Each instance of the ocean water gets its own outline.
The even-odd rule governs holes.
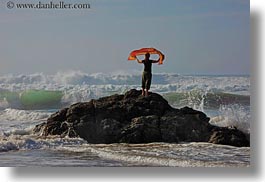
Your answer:
[[[61,138],[57,136],[41,137],[33,134],[32,130],[35,125],[43,122],[54,112],[71,104],[117,93],[121,94],[133,88],[140,89],[141,74],[105,74],[101,73],[91,74],[74,72],[58,73],[54,75],[37,74],[27,75],[0,75],[0,166],[125,166],[165,166],[188,167],[250,167],[250,147],[239,148],[230,146],[202,143],[186,143],[176,144],[160,143],[138,144],[89,144],[80,138]],[[164,96],[172,106],[177,108],[187,106],[204,112],[211,118],[210,123],[219,126],[228,126],[233,125],[249,135],[251,122],[250,111],[250,76],[228,76],[208,75],[202,76],[159,73],[153,75],[152,92],[156,92]]]

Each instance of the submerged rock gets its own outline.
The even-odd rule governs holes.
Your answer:
[[[249,146],[249,142],[244,133],[234,128],[220,128],[209,124],[209,118],[202,112],[186,107],[179,109],[172,108],[162,96],[153,92],[147,97],[142,96],[140,91],[133,89],[122,95],[114,95],[82,103],[77,103],[67,108],[61,110],[51,115],[47,122],[36,126],[34,131],[44,136],[53,135],[57,135],[73,137],[80,137],[84,139],[89,143],[117,143],[121,142],[128,143],[168,142],[176,143],[183,142],[209,142],[217,144],[221,144],[237,146]]]

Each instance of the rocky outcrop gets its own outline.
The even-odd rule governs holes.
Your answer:
[[[51,115],[47,122],[36,126],[34,132],[44,136],[51,135],[57,135],[73,137],[79,136],[84,139],[89,143],[116,143],[120,142],[129,143],[167,142],[179,143],[180,142],[209,142],[217,144],[221,144],[237,146],[249,146],[249,142],[246,137],[245,134],[235,128],[221,128],[209,124],[209,118],[202,112],[186,107],[179,109],[172,108],[164,98],[158,94],[152,93],[147,97],[142,96],[141,92],[133,89],[127,92],[123,95],[114,95],[87,102],[74,104],[68,108],[63,109]]]

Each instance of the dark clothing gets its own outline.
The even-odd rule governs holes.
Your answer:
[[[143,71],[142,78],[142,89],[146,89],[149,90],[151,85],[152,75],[152,73],[150,72]]]
[[[144,68],[144,70],[142,76],[142,89],[146,89],[149,90],[151,85],[152,75],[152,60],[143,60]]]
[[[149,72],[151,73],[152,71],[152,60],[143,60],[144,67],[144,71]]]

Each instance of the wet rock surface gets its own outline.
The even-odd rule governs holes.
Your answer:
[[[160,94],[152,93],[146,97],[142,96],[140,91],[133,89],[122,95],[114,95],[87,102],[74,104],[68,108],[65,108],[51,115],[46,122],[36,126],[33,132],[44,136],[53,135],[57,135],[73,137],[80,137],[84,139],[89,143],[138,143],[161,142],[179,143],[180,142],[208,142],[218,144],[230,145],[239,147],[248,146],[250,145],[245,134],[233,127],[219,127],[209,124],[209,118],[202,112],[186,107],[180,109],[172,108],[164,98]]]

